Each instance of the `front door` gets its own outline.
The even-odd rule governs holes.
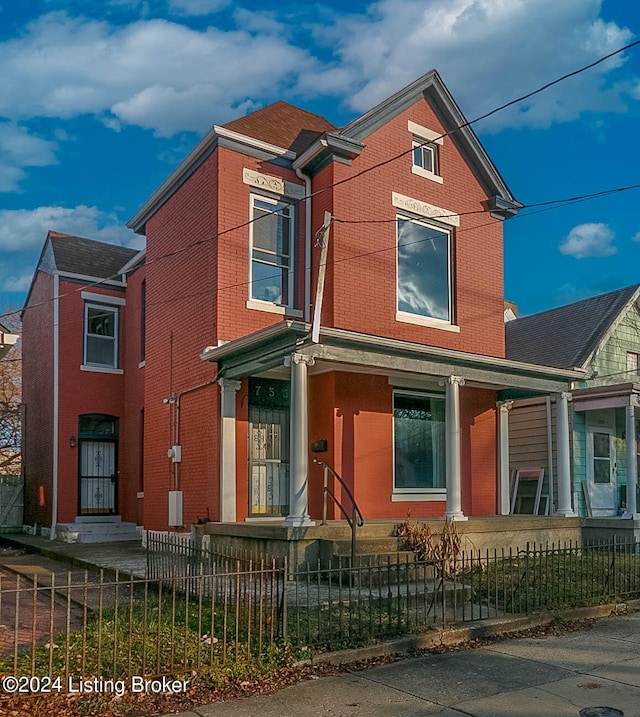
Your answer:
[[[587,476],[591,505],[594,516],[617,515],[616,467],[615,448],[613,430],[605,427],[589,427],[587,433]]]
[[[288,381],[258,378],[249,378],[249,517],[283,517],[288,514],[289,498],[289,435],[290,431],[289,386]]]
[[[113,515],[117,513],[118,478],[118,433],[119,421],[117,417],[101,414],[87,414],[79,416],[79,457],[78,502],[79,515],[93,515],[98,516]]]

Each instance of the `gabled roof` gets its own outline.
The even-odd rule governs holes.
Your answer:
[[[141,253],[137,250],[66,234],[53,231],[49,231],[37,264],[25,302],[24,309],[28,306],[36,275],[39,271],[51,274],[58,272],[89,280],[101,279],[108,280],[113,277],[115,283],[119,283],[120,279],[117,275],[121,273],[123,268],[135,257]]]
[[[520,318],[506,323],[506,354],[509,359],[527,361],[531,363],[562,368],[586,367],[591,357],[640,294],[640,284],[628,287],[536,314]]]
[[[331,123],[322,116],[312,113],[283,101],[278,101],[263,108],[223,125],[224,128],[292,151],[297,154],[304,151],[308,147],[322,134],[337,129]]]
[[[135,231],[142,234],[146,232],[146,223],[164,203],[218,146],[226,147],[265,161],[279,160],[310,175],[324,162],[334,158],[348,163],[362,151],[364,138],[422,98],[429,102],[486,193],[488,209],[494,217],[504,219],[516,213],[522,205],[515,200],[437,72],[432,70],[339,130],[324,118],[282,101],[275,103],[221,126],[214,125],[178,166],[126,224]]]
[[[61,272],[75,274],[97,278],[109,278],[119,273],[123,266],[139,253],[137,250],[75,236],[49,231],[48,240],[52,246],[55,269]]]

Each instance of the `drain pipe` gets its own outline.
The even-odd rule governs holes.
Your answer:
[[[305,208],[305,243],[304,292],[304,309],[303,318],[307,324],[310,320],[310,312],[311,306],[310,302],[311,292],[311,179],[308,175],[304,174],[300,168],[295,168],[296,176],[305,182],[305,196],[304,200]]]
[[[58,499],[59,448],[59,324],[60,278],[57,270],[54,276],[53,313],[53,438],[52,493],[52,513],[50,539],[54,541],[57,527]]]

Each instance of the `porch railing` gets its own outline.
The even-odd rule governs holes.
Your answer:
[[[356,545],[356,529],[364,525],[364,519],[360,510],[349,488],[341,477],[329,464],[322,460],[314,457],[313,462],[323,466],[323,504],[322,525],[327,525],[327,497],[331,498],[342,514],[345,518],[351,530],[351,567],[355,567]],[[351,510],[349,514],[342,503],[328,486],[328,476],[330,472],[340,484],[343,490],[347,495],[351,503]]]

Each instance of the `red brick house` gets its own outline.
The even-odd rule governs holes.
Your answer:
[[[291,529],[311,525],[322,513],[322,468],[311,461],[310,447],[346,481],[366,519],[446,516],[456,519],[507,513],[509,502],[508,457],[498,439],[506,415],[500,402],[514,392],[559,393],[584,374],[505,359],[502,221],[518,211],[519,206],[436,72],[432,71],[339,130],[321,117],[280,101],[221,127],[215,125],[128,223],[148,239],[144,269],[125,273],[124,287],[101,285],[100,292],[123,296],[127,306],[123,324],[125,362],[141,348],[133,311],[144,287],[144,370],[132,359],[114,380],[122,387],[121,409],[73,407],[68,433],[84,410],[122,417],[120,467],[141,489],[120,500],[122,515],[155,530],[207,520],[229,524],[278,521]],[[144,432],[144,455],[123,446],[138,443],[141,424]],[[332,480],[329,486],[339,498],[342,492]],[[329,517],[340,518],[337,508],[330,506]]]

